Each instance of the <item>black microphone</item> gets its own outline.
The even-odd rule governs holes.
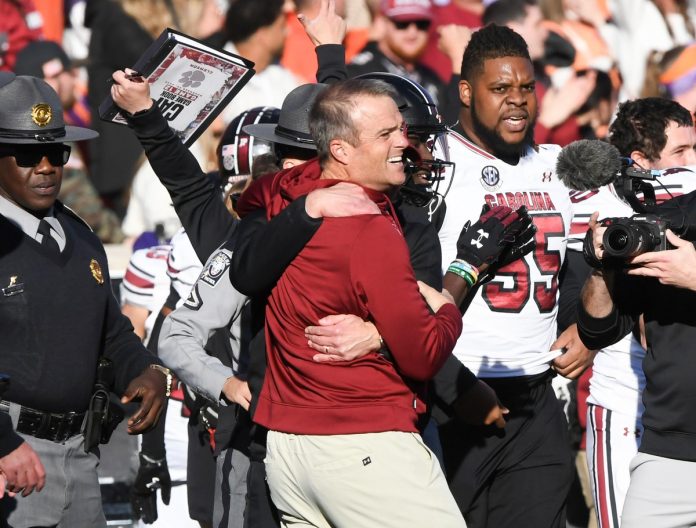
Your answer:
[[[621,156],[617,148],[606,142],[598,140],[577,140],[563,148],[557,158],[556,171],[559,179],[570,189],[581,191],[593,190],[615,181],[622,168]]]

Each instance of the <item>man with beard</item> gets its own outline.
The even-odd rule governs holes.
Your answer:
[[[379,14],[384,20],[384,33],[381,39],[369,42],[348,66],[348,73],[350,77],[377,72],[386,72],[406,77],[422,85],[432,96],[436,103],[441,107],[444,94],[444,86],[435,72],[419,62],[425,51],[428,40],[428,31],[433,18],[432,8],[429,0],[382,0]]]
[[[575,325],[556,339],[558,276],[564,258],[571,217],[571,205],[567,190],[554,175],[558,146],[533,144],[534,123],[537,112],[534,72],[526,43],[522,37],[507,27],[489,25],[474,33],[463,57],[459,94],[462,104],[459,122],[449,136],[449,156],[456,166],[452,184],[446,199],[447,211],[440,233],[446,287],[458,300],[471,293],[464,318],[464,329],[453,354],[496,391],[501,404],[509,410],[504,431],[496,428],[471,426],[455,420],[442,424],[440,430],[447,473],[453,493],[470,526],[528,526],[565,527],[565,501],[573,474],[566,421],[550,383],[555,370],[565,375],[579,375],[592,356],[579,342]],[[524,258],[487,272],[493,279],[486,282],[475,252],[490,235],[483,225],[477,236],[464,241],[459,237],[465,223],[477,221],[482,206],[527,207],[537,229],[535,250]],[[469,291],[461,291],[462,276],[468,279]]]

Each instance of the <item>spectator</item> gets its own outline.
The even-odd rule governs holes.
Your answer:
[[[442,33],[445,27],[453,25],[466,27],[472,30],[478,29],[482,24],[482,17],[484,6],[480,0],[452,0],[448,2],[433,2],[433,23],[430,29],[428,43],[421,62],[436,72],[443,83],[449,82],[453,72],[458,74],[461,63],[461,54],[456,61],[457,65],[453,71],[451,64],[452,60],[439,44]]]
[[[646,80],[643,91],[644,96],[649,97],[654,96],[669,97],[687,109],[693,114],[696,112],[696,85],[693,81],[696,76],[696,43],[685,46],[678,46],[664,53],[655,52],[651,55],[646,76]]]
[[[224,30],[210,38],[211,42],[229,51],[240,55],[254,62],[256,73],[225,109],[222,115],[223,122],[228,123],[243,111],[260,106],[271,106],[280,107],[286,95],[300,84],[300,80],[292,73],[277,63],[282,54],[287,33],[287,8],[285,0],[268,0],[263,2],[256,0],[230,0]]]
[[[98,115],[98,106],[110,91],[108,79],[114,70],[132,66],[151,43],[167,27],[173,27],[195,37],[202,7],[201,0],[178,0],[174,1],[160,0],[141,2],[137,0],[88,0],[85,13],[85,25],[91,29],[88,70],[89,80],[88,91],[92,117],[92,125],[100,134],[100,138],[94,142],[91,153],[90,178],[107,205],[121,217],[125,215],[127,203],[127,193],[136,170],[142,151],[137,141],[125,127],[102,121]]]
[[[430,0],[382,0],[379,15],[383,20],[384,33],[379,40],[370,42],[363,48],[362,52],[355,56],[348,66],[348,74],[352,77],[367,73],[378,72],[386,72],[405,76],[422,85],[431,95],[437,104],[441,103],[444,96],[443,84],[435,72],[420,63],[426,48],[428,32],[433,20],[433,14]]]
[[[617,60],[623,84],[620,100],[633,99],[640,97],[645,78],[647,62],[652,51],[664,52],[678,45],[687,45],[696,39],[694,25],[695,9],[688,0],[663,1],[659,0],[615,0],[610,3],[611,7],[611,18],[617,29],[614,40],[607,42]],[[646,39],[645,34],[650,34],[650,38]]]
[[[286,38],[282,56],[279,63],[305,82],[316,82],[317,62],[313,43],[308,39],[298,15],[311,19],[317,15],[321,7],[322,0],[295,0],[295,11],[287,14],[287,21],[288,33]],[[338,0],[336,8],[338,14],[345,18],[345,0]]]
[[[43,19],[32,0],[0,0],[0,71],[13,71],[17,53],[30,42],[43,38]]]

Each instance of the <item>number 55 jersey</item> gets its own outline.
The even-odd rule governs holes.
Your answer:
[[[442,249],[443,273],[456,257],[458,237],[467,221],[475,222],[479,218],[483,204],[491,206],[504,205],[515,209],[523,205],[528,209],[537,229],[535,249],[525,257],[500,269],[493,280],[478,287],[473,299],[463,316],[464,328],[453,353],[477,375],[484,378],[523,376],[539,374],[549,369],[549,362],[560,353],[549,350],[556,337],[556,324],[558,289],[558,275],[564,260],[571,222],[572,210],[568,189],[556,178],[555,167],[560,146],[544,145],[527,149],[516,166],[511,165],[493,156],[455,132],[449,134],[449,159],[456,164],[451,182],[443,182],[439,188],[449,188],[446,198],[446,214],[439,233]]]

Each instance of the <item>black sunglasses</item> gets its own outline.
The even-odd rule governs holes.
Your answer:
[[[397,30],[405,30],[413,24],[421,31],[427,31],[431,25],[431,21],[426,19],[421,20],[399,21],[391,20],[395,26]]]
[[[44,156],[47,158],[50,164],[56,167],[61,167],[65,165],[70,157],[71,147],[64,144],[15,144],[13,145],[0,145],[0,157],[6,157],[13,156],[18,166],[27,168],[39,165]]]

